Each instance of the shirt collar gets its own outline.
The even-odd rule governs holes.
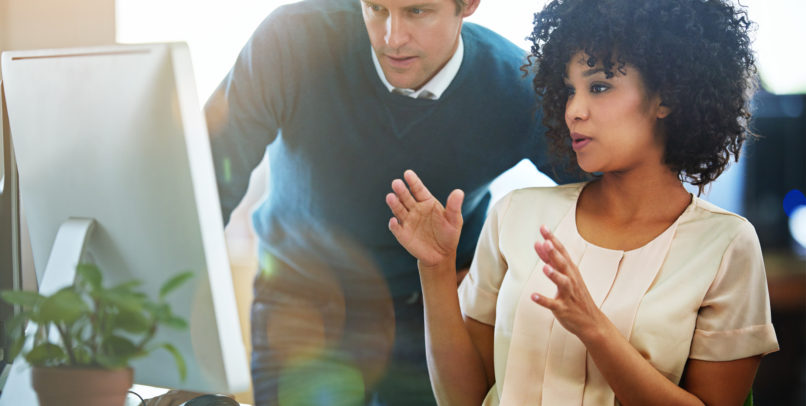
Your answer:
[[[397,88],[389,83],[384,74],[374,50],[370,52],[376,72],[383,83],[389,91],[401,94],[409,97],[416,98],[439,99],[455,77],[459,70],[463,57],[463,41],[460,34],[457,48],[453,55],[443,68],[424,85],[418,90]]]

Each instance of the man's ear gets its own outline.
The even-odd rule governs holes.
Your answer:
[[[462,18],[464,18],[468,17],[474,13],[478,7],[481,0],[465,0],[466,4],[461,13]]]

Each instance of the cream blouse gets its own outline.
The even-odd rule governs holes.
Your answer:
[[[579,235],[576,225],[576,202],[585,183],[548,188],[529,188],[510,193],[496,204],[484,225],[470,272],[458,290],[463,314],[494,327],[494,361],[496,382],[487,395],[483,405],[617,405],[614,394],[577,337],[563,328],[550,311],[531,301],[533,291],[553,298],[557,288],[542,272],[543,263],[532,248],[535,241],[542,240],[538,228],[544,224],[555,233],[577,265],[594,301],[636,349],[658,370],[674,383],[679,384],[687,359],[728,361],[776,351],[779,347],[771,321],[765,271],[759,243],[753,227],[747,220],[695,197],[680,217],[665,231],[643,247],[629,251],[610,250],[588,243]]]

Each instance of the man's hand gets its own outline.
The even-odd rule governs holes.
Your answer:
[[[450,194],[444,207],[434,198],[422,182],[411,169],[404,172],[405,185],[401,179],[395,179],[392,183],[393,193],[386,195],[386,202],[395,216],[389,220],[389,228],[401,245],[425,267],[433,267],[446,261],[455,261],[457,247],[463,222],[461,208],[464,195],[462,191],[457,189]]]

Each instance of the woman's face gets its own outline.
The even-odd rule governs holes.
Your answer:
[[[601,63],[591,68],[587,63],[587,55],[582,51],[572,57],[567,66],[565,82],[568,89],[568,98],[566,103],[565,118],[579,166],[586,172],[625,172],[648,165],[663,165],[664,142],[663,137],[658,135],[658,120],[669,114],[669,109],[661,104],[660,96],[648,95],[639,71],[629,64],[625,65],[621,73],[614,65],[613,70],[614,76],[608,79]]]

